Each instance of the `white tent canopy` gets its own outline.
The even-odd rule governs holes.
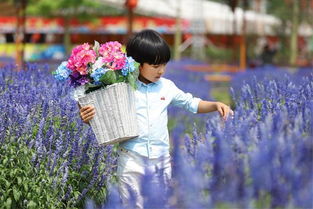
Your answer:
[[[175,18],[179,15],[183,19],[185,19],[191,22],[202,20],[205,33],[206,32],[216,34],[229,34],[233,33],[234,19],[235,21],[236,29],[236,33],[240,33],[243,21],[243,14],[247,24],[246,29],[248,33],[256,33],[260,35],[269,35],[274,34],[273,27],[280,24],[280,20],[274,16],[250,11],[243,12],[242,8],[236,8],[235,13],[233,13],[228,5],[222,4],[215,2],[200,0],[138,0],[138,4],[135,10],[135,13],[152,16],[162,16]],[[125,3],[125,0],[99,0],[119,7],[123,7]]]

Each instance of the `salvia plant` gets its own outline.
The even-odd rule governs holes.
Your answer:
[[[19,147],[14,147],[16,143],[23,142],[20,146],[28,149],[30,153],[25,153],[25,157],[31,155],[31,166],[25,166],[25,173],[16,173],[16,178],[21,178],[26,182],[34,181],[38,177],[52,184],[51,191],[58,191],[53,198],[63,204],[61,208],[81,208],[86,197],[90,198],[100,203],[107,197],[106,183],[114,180],[114,174],[116,157],[113,146],[99,147],[91,130],[88,126],[82,123],[78,116],[78,108],[76,103],[71,99],[69,87],[62,85],[54,80],[46,66],[27,65],[27,71],[17,72],[13,70],[14,66],[8,66],[0,70],[0,95],[1,99],[0,106],[2,110],[0,114],[0,144],[8,149],[18,151]],[[39,200],[45,200],[43,196],[49,193],[48,186],[45,192],[37,192],[35,188],[45,187],[42,183],[34,184],[28,184],[28,190],[20,190],[17,196],[9,190],[0,190],[0,204],[15,205],[14,201],[30,203],[34,195],[37,199],[35,208],[50,208],[38,204]],[[1,153],[1,166],[7,166],[7,160],[5,163],[2,159],[7,159],[12,167],[17,167],[23,162],[13,160],[14,153],[3,158],[5,153]],[[37,170],[38,174],[27,175],[33,170]],[[1,175],[2,181],[11,180]],[[45,167],[45,174],[41,171]]]
[[[150,183],[151,176],[147,174],[142,181],[145,208],[306,208],[312,208],[313,182],[313,75],[308,73],[304,76],[300,74],[293,74],[275,68],[268,70],[259,70],[252,72],[238,74],[233,78],[231,92],[235,105],[235,115],[223,123],[217,115],[208,115],[203,119],[204,131],[191,121],[178,129],[181,133],[172,135],[173,143],[172,157],[173,161],[173,177],[170,184],[155,185]],[[98,145],[90,127],[79,120],[77,104],[71,98],[70,88],[55,81],[50,74],[47,66],[28,65],[26,71],[18,72],[13,71],[14,66],[8,66],[0,70],[0,106],[3,111],[0,112],[0,186],[0,205],[7,208],[118,208],[123,208],[119,196],[115,178],[116,160],[116,147]],[[179,83],[190,83],[196,74],[188,71],[183,71],[184,76],[178,75],[172,78],[181,89],[188,84],[179,86]],[[195,90],[183,90],[202,94],[207,93],[208,87],[199,87]],[[188,126],[191,132],[183,134]],[[195,86],[203,82],[193,82]],[[170,112],[170,117],[178,116]],[[174,62],[173,68],[180,65]]]
[[[142,179],[142,184],[145,200],[145,208],[296,208],[312,208],[313,186],[313,89],[313,74],[301,78],[296,74],[290,74],[274,68],[269,71],[260,71],[244,73],[239,75],[233,79],[232,92],[236,105],[234,117],[223,123],[218,117],[211,117],[206,121],[206,132],[199,132],[196,125],[191,135],[187,135],[183,138],[174,138],[174,143],[172,155],[173,159],[173,179],[169,185],[155,186],[149,182],[149,174]],[[118,204],[118,193],[112,192],[110,197]],[[91,200],[85,208],[98,208]],[[101,208],[106,208],[108,204],[103,204]]]

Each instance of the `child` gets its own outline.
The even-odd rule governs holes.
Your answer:
[[[143,175],[147,171],[157,174],[157,170],[162,170],[162,179],[168,181],[171,177],[171,169],[169,149],[169,138],[167,126],[168,121],[167,116],[167,107],[171,104],[181,107],[193,113],[206,113],[214,111],[218,111],[225,121],[229,114],[233,114],[232,110],[225,104],[217,102],[204,101],[178,89],[173,82],[162,77],[165,71],[165,67],[170,58],[170,50],[168,45],[165,40],[161,38],[160,34],[152,30],[143,30],[130,39],[126,47],[127,55],[132,57],[136,62],[140,63],[139,71],[140,73],[137,82],[137,88],[135,92],[136,102],[136,112],[139,129],[139,136],[133,139],[120,143],[119,155],[117,173],[119,180],[119,189],[122,200],[126,205],[130,198],[129,189],[131,189],[136,198],[136,206],[143,209],[143,199],[141,193],[141,189],[140,180]],[[80,109],[80,114],[82,119],[86,124],[96,114],[93,106],[85,106]],[[155,177],[156,182],[161,178]]]

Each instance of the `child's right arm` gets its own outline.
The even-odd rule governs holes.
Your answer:
[[[90,124],[89,123],[89,121],[94,117],[95,113],[95,109],[93,105],[89,105],[81,107],[79,104],[80,114],[80,116],[84,123]]]

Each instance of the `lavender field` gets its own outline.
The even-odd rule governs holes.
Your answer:
[[[145,200],[145,208],[191,209],[212,208],[228,209],[237,208],[313,208],[313,71],[300,71],[291,75],[288,71],[272,67],[238,74],[233,77],[230,90],[234,104],[234,117],[222,122],[217,114],[193,115],[175,108],[170,108],[169,115],[172,122],[170,135],[174,145],[172,150],[173,162],[173,179],[169,187],[159,187],[149,184],[149,174],[143,180],[143,185]],[[81,121],[78,114],[78,107],[75,101],[71,99],[71,89],[56,81],[51,74],[51,68],[47,65],[28,64],[26,71],[18,72],[14,71],[14,65],[0,68],[0,156],[0,207],[8,208],[122,208],[116,188],[116,154],[117,146],[98,146],[90,127]],[[172,79],[180,88],[204,99],[210,99],[210,85],[203,79],[204,73],[186,71],[184,65],[195,61],[184,60],[181,62],[169,63],[165,77]]]

